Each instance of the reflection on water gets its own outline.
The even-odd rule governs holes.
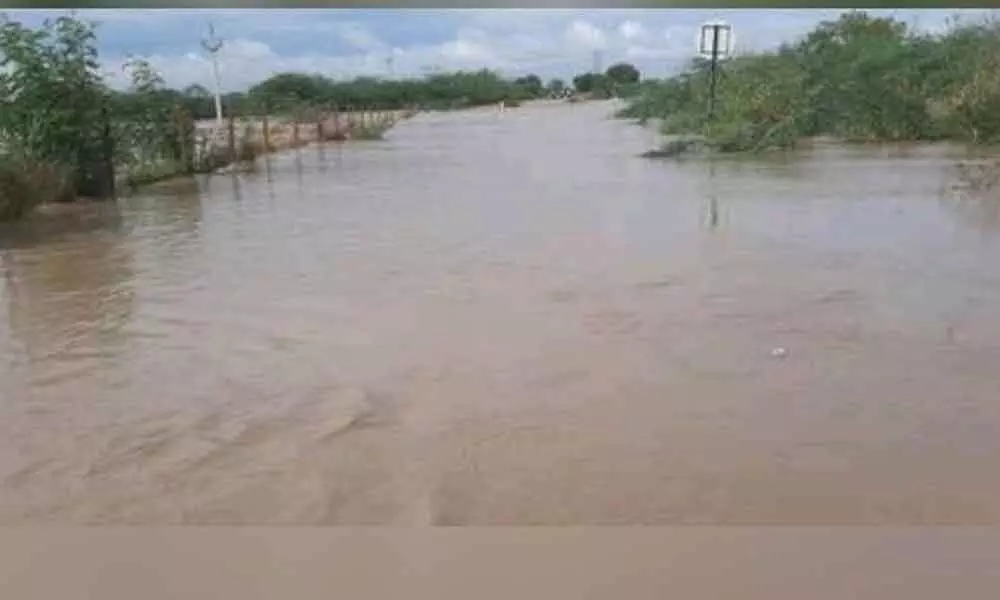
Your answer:
[[[174,234],[185,237],[197,228],[202,219],[202,195],[213,178],[208,176],[180,178],[153,185],[127,200],[133,211],[131,221],[138,226],[161,230],[164,237]]]
[[[69,369],[77,359],[80,365],[91,364],[90,358],[112,361],[125,343],[119,329],[128,319],[132,309],[131,260],[125,241],[121,215],[113,204],[99,204],[72,210],[58,206],[56,214],[43,214],[28,222],[5,231],[8,248],[0,251],[0,270],[4,272],[6,302],[11,336],[18,341],[16,354],[10,356],[11,360],[25,359],[60,365]]]
[[[707,199],[708,205],[706,224],[708,229],[713,231],[717,229],[719,225],[719,217],[718,194],[715,188],[715,161],[711,159],[708,162],[709,175]]]
[[[72,212],[3,229],[0,299],[8,315],[0,324],[0,522],[435,524],[857,523],[1000,523],[1000,481],[993,464],[1000,453],[1000,382],[994,373],[1000,358],[1000,247],[994,203],[946,195],[965,150],[946,146],[873,147],[817,143],[796,153],[702,161],[650,161],[635,157],[649,146],[649,132],[607,118],[608,104],[540,105],[516,110],[426,114],[398,125],[383,142],[306,148],[268,156],[257,172],[177,181],[121,200],[119,213]]]
[[[985,232],[995,232],[1000,230],[1000,161],[994,160],[985,161],[972,159],[958,162],[952,172],[953,176],[942,191],[941,197],[943,205],[969,228]]]

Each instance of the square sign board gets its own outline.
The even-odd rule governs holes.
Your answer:
[[[697,42],[698,54],[706,58],[712,58],[713,46],[713,42],[716,35],[718,36],[717,48],[718,58],[727,58],[732,54],[734,42],[734,37],[732,26],[722,21],[714,21],[702,24]]]

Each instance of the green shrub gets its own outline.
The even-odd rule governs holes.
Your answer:
[[[948,32],[934,36],[911,32],[905,24],[892,19],[876,18],[861,12],[851,12],[834,21],[824,22],[798,42],[787,44],[773,52],[741,56],[720,64],[714,119],[708,117],[709,75],[707,61],[697,59],[682,74],[664,81],[646,84],[618,116],[643,122],[659,118],[665,134],[694,134],[705,137],[707,145],[720,151],[735,152],[789,147],[802,137],[826,135],[854,141],[923,140],[949,138],[979,143],[1000,141],[1000,27],[989,21],[977,24],[954,24]]]
[[[71,174],[64,169],[51,164],[22,158],[8,157],[0,158],[0,221],[16,220],[28,215],[36,206],[48,203],[65,202],[74,198]]]

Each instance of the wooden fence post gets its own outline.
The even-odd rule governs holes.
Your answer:
[[[229,158],[231,162],[238,162],[236,139],[235,120],[235,115],[230,114],[228,121],[228,140]]]
[[[242,136],[238,147],[240,151],[242,160],[246,160],[247,158],[245,150],[250,149],[250,158],[254,158],[254,145],[256,138],[256,129],[253,125],[253,121],[248,119],[242,128]]]
[[[112,133],[110,112],[105,102],[101,108],[101,112],[103,124],[102,131],[102,140],[103,160],[104,164],[103,175],[105,179],[104,193],[107,199],[116,200],[116,190],[114,156],[115,152],[114,141]]]
[[[180,171],[185,174],[191,174],[194,170],[194,145],[193,124],[189,118],[187,113],[181,105],[177,104],[174,111],[174,121],[179,149]]]
[[[270,153],[271,150],[268,113],[269,111],[266,104],[263,108],[262,123],[263,153]]]

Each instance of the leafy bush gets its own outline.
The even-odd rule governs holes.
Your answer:
[[[737,57],[721,64],[715,118],[708,119],[708,74],[706,60],[696,60],[682,73],[668,80],[646,85],[618,116],[644,121],[660,119],[664,133],[702,135],[708,145],[721,151],[745,151],[789,147],[804,136],[827,135],[857,141],[956,139],[978,142],[1000,142],[1000,65],[1000,28],[997,23],[955,24],[946,33],[934,36],[911,32],[904,23],[855,11],[821,24],[802,39],[772,52]]]
[[[45,21],[41,28],[31,29],[0,14],[0,112],[0,136],[23,149],[34,164],[58,165],[72,173],[74,191],[84,195],[99,196],[104,190],[96,161],[104,152],[102,124],[107,94],[99,74],[94,26],[68,17]]]
[[[57,202],[65,202],[73,197],[72,181],[69,173],[57,166],[27,158],[8,155],[0,159],[0,221],[14,220],[27,216],[38,204]]]

